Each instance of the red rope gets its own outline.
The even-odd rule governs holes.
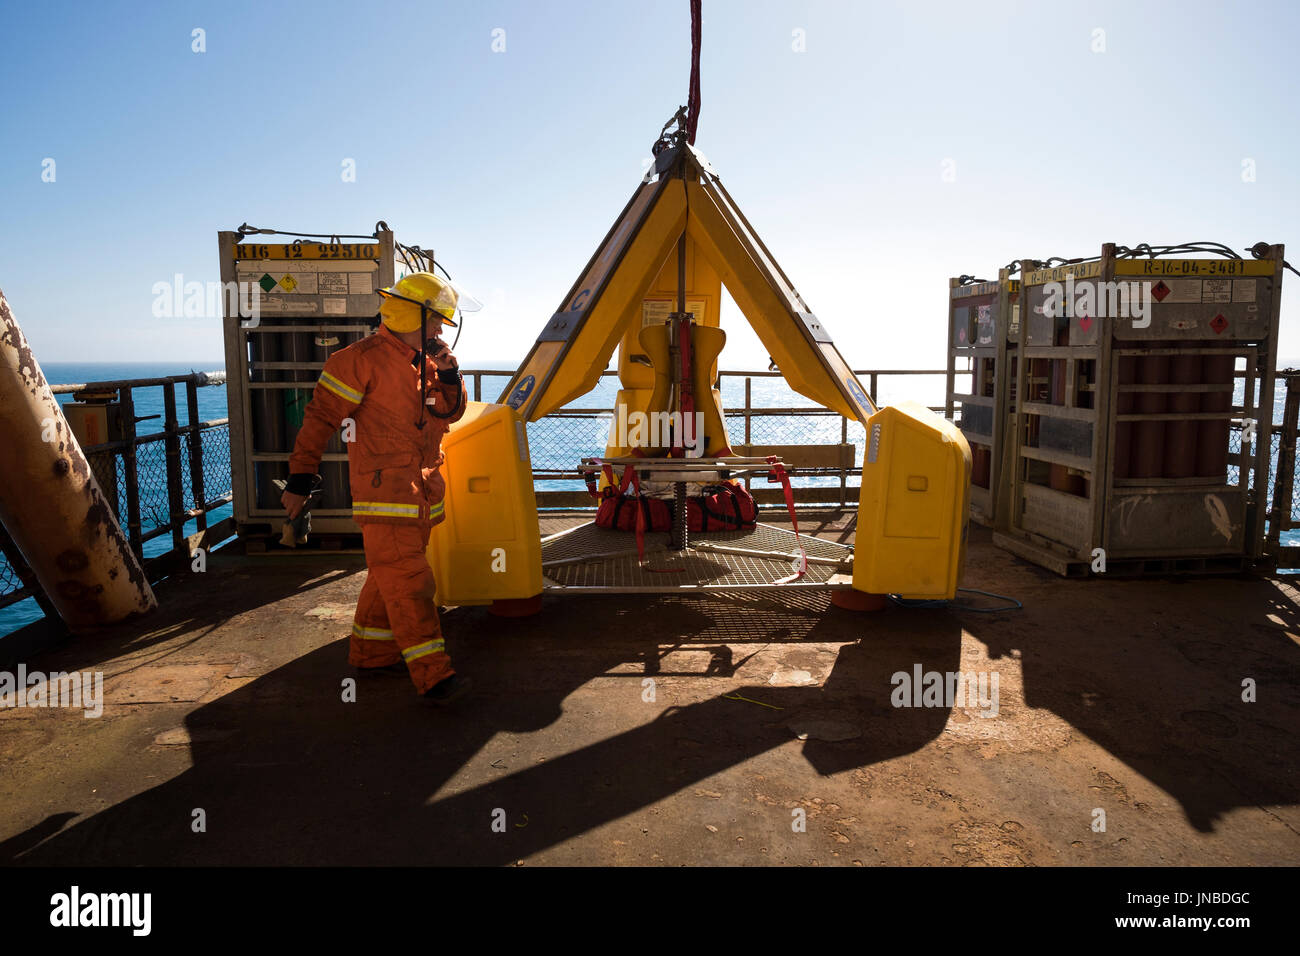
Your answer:
[[[701,0],[690,0],[691,16],[692,53],[686,126],[687,142],[691,145],[695,144],[700,108],[700,94],[699,67],[701,43]]]

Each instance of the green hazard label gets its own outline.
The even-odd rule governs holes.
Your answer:
[[[299,390],[286,390],[285,395],[285,410],[286,422],[291,428],[301,428],[304,418],[305,408],[311,397],[311,392]]]

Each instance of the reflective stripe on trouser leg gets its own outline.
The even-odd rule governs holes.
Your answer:
[[[374,574],[368,572],[359,597],[353,622],[349,648],[349,665],[356,667],[380,667],[394,664],[402,660]]]
[[[364,545],[369,569],[368,579],[374,578],[384,604],[395,643],[407,664],[417,689],[422,693],[453,673],[450,660],[445,650],[434,598],[435,581],[424,552],[431,528],[426,524],[367,524],[362,525]]]
[[[408,664],[430,654],[445,653],[445,644],[443,639],[439,638],[402,650],[402,657]]]

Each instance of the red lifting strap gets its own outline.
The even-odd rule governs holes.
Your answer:
[[[633,465],[629,464],[625,468],[624,474],[620,487],[620,495],[626,489],[630,480],[634,490],[637,516],[636,535],[638,558],[639,565],[645,565],[644,539],[646,520],[646,507],[640,493],[639,477]],[[684,573],[684,568],[661,569],[651,568],[644,568],[644,570],[660,573]]]
[[[640,501],[639,477],[633,465],[629,464],[625,468],[623,477],[620,487],[620,495],[626,489],[630,480],[637,498],[636,505],[637,518],[636,531],[636,539],[639,565],[645,563],[644,548],[645,513]]]
[[[766,460],[773,467],[766,478],[770,482],[779,480],[781,482],[786,503],[797,538],[799,534],[793,500],[793,496],[788,474],[786,473],[783,465],[778,460],[778,456],[768,456]]]
[[[644,538],[646,527],[645,507],[640,493],[639,477],[634,466],[628,463],[625,467],[622,479],[618,486],[617,495],[624,495],[630,483],[634,491],[637,518],[636,531],[637,551],[639,564],[644,565],[645,561]],[[608,486],[612,488],[615,482],[614,474],[610,464],[597,460],[606,478]],[[594,476],[588,474],[587,479],[588,487],[594,497],[601,498],[594,490]],[[667,573],[683,573],[684,569],[676,568],[674,569],[645,569]]]
[[[787,507],[796,536],[796,542],[800,539],[789,476],[782,465],[778,460],[778,456],[768,456],[766,460],[773,467],[766,478],[770,482],[776,480],[781,482]],[[795,564],[795,573],[776,582],[778,584],[790,583],[802,577],[807,568],[806,554],[799,544]]]
[[[585,472],[583,476],[588,492],[591,496],[599,501],[602,497],[602,493],[597,490],[597,481],[595,472]],[[605,467],[608,472],[608,466],[603,466]]]
[[[589,493],[594,499],[602,500],[606,492],[597,490],[597,482],[595,472],[588,472],[583,475]],[[593,459],[591,463],[599,465],[606,479],[608,488],[612,489],[615,484],[614,474],[610,465],[598,459]],[[619,489],[620,494],[626,487],[626,477],[623,484]]]

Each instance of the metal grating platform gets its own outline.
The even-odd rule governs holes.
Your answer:
[[[645,533],[646,566],[638,565],[635,533],[607,530],[588,523],[542,539],[543,584],[547,592],[591,592],[668,593],[700,590],[850,588],[853,548],[805,535],[761,523],[753,530],[709,533],[692,536],[686,553],[669,550],[667,532]],[[792,553],[797,544],[803,547],[809,559],[807,572],[798,581],[787,584],[774,583],[792,573]],[[710,550],[714,547],[779,553],[772,557]]]

